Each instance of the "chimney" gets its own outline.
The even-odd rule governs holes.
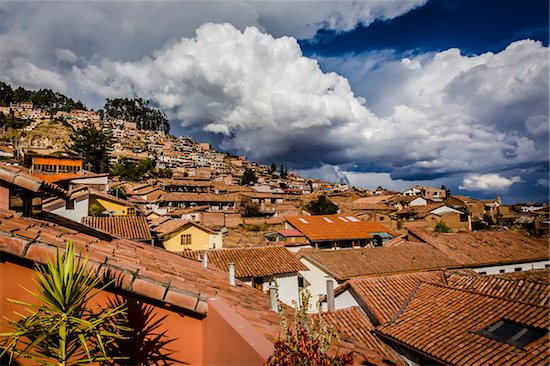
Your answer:
[[[271,310],[275,312],[278,312],[279,308],[277,298],[277,290],[276,286],[274,282],[271,282],[269,287],[270,293],[270,298]]]
[[[326,283],[327,295],[326,300],[327,298],[327,303],[328,311],[331,312],[335,310],[334,288],[333,282],[331,278],[327,277]]]
[[[203,254],[202,263],[202,268],[207,269],[208,267],[208,253],[206,250]]]
[[[229,281],[231,286],[236,286],[235,277],[235,264],[232,262],[230,262],[229,265]]]

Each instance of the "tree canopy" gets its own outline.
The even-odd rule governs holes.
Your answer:
[[[257,178],[253,169],[248,168],[246,169],[245,169],[244,173],[241,179],[241,185],[248,185],[248,184],[257,182]]]
[[[58,92],[54,92],[52,89],[29,90],[22,87],[18,87],[14,91],[9,84],[0,81],[0,105],[8,106],[11,103],[15,103],[31,101],[35,107],[46,110],[52,114],[54,114],[58,111],[69,111],[73,109],[77,109],[86,110],[86,107],[80,101],[76,101]]]
[[[122,160],[114,164],[111,170],[111,175],[118,176],[123,180],[130,181],[137,181],[149,178],[171,178],[173,173],[171,169],[167,168],[163,169],[156,168],[156,162],[151,159],[142,160],[137,163],[122,159]]]
[[[335,204],[325,195],[320,195],[317,199],[310,202],[306,205],[306,210],[312,214],[317,215],[336,214],[340,208]]]
[[[109,171],[109,154],[112,149],[112,136],[110,131],[100,129],[90,123],[78,129],[71,133],[70,136],[73,142],[69,149],[77,153],[81,156],[85,158],[85,167],[90,167],[90,170],[96,173],[103,173]]]
[[[161,130],[169,133],[170,127],[167,115],[156,109],[151,107],[149,101],[138,98],[133,99],[123,98],[117,98],[115,99],[108,99],[104,107],[104,112],[107,117],[125,120],[136,123],[138,129],[149,130]]]

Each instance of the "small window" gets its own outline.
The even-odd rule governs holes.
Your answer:
[[[191,234],[185,234],[181,236],[181,245],[191,245]]]
[[[517,267],[513,269],[515,270],[513,271],[517,272],[522,271],[522,268],[521,267]]]
[[[69,200],[67,201],[66,202],[66,210],[74,210],[74,200]]]
[[[499,272],[500,273],[505,273],[505,270],[504,269],[500,269]]]
[[[300,288],[304,288],[304,278],[299,276],[298,279],[298,287]]]
[[[545,268],[550,268],[550,264],[545,264]]]
[[[488,273],[484,271],[483,272],[479,272],[477,273],[481,275],[485,275]]]
[[[380,221],[384,221],[384,217],[380,217],[379,220]]]
[[[501,320],[486,327],[477,332],[478,334],[491,339],[517,347],[522,348],[531,343],[539,339],[548,333],[548,329],[535,328],[528,325],[514,322],[504,319]]]

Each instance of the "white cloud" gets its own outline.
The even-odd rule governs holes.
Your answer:
[[[509,187],[515,183],[523,182],[520,176],[516,176],[509,178],[504,177],[499,174],[472,174],[464,178],[463,184],[458,188],[462,190],[485,191],[506,191]]]
[[[2,81],[18,86],[22,86],[28,88],[51,88],[55,90],[66,91],[66,83],[59,74],[54,71],[42,68],[28,61],[27,59],[30,52],[29,48],[18,42],[4,35],[0,35],[0,71]]]
[[[74,52],[68,49],[56,48],[54,52],[58,61],[66,61],[72,63],[74,63],[78,58]]]
[[[550,188],[550,183],[549,179],[544,178],[540,178],[538,179],[537,180],[537,185],[548,188],[549,186]]]
[[[83,68],[73,67],[74,75],[81,89],[107,97],[139,96],[153,100],[183,123],[186,129],[218,133],[222,139],[222,148],[243,153],[258,161],[286,161],[299,170],[327,165],[333,166],[354,162],[366,162],[390,172],[393,179],[428,179],[463,172],[483,172],[548,161],[548,142],[540,137],[541,110],[548,107],[548,73],[548,49],[534,41],[521,41],[512,44],[500,53],[464,57],[455,49],[414,57],[405,62],[387,61],[385,66],[403,76],[401,84],[393,80],[391,89],[378,88],[384,99],[393,103],[392,112],[382,118],[371,111],[363,98],[355,96],[346,78],[334,73],[323,73],[315,60],[303,56],[296,40],[290,37],[275,38],[250,26],[242,32],[230,24],[206,24],[197,29],[195,38],[185,38],[136,62],[119,62],[106,59]],[[523,96],[516,96],[510,84],[517,86]],[[518,117],[514,120],[502,114],[504,110]]]

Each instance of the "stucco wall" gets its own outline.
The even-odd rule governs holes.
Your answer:
[[[317,312],[317,302],[321,296],[326,295],[326,288],[327,274],[305,258],[301,258],[300,261],[306,265],[309,269],[309,271],[300,271],[300,275],[301,275],[311,284],[305,288],[309,290],[311,297],[309,312]],[[334,289],[338,286],[337,282],[335,281],[333,277],[329,277],[334,281]]]
[[[202,334],[203,328],[202,321],[191,317],[182,315],[177,312],[154,306],[153,312],[158,318],[166,316],[159,330],[160,332],[166,331],[166,336],[174,340],[167,348],[174,352],[173,357],[178,360],[194,365],[198,365],[202,364]],[[35,298],[20,287],[22,286],[30,290],[35,288],[31,278],[36,274],[34,270],[8,262],[2,262],[0,265],[0,292],[2,296],[0,310],[1,316],[6,316],[12,319],[18,319],[13,313],[14,310],[24,313],[21,306],[15,305],[7,301],[6,298],[10,298],[32,303],[36,303]],[[88,306],[105,305],[109,299],[113,299],[114,295],[108,292],[104,291],[93,298],[93,300]],[[8,330],[5,326],[5,321],[1,321],[0,328],[1,333]],[[20,362],[24,365],[30,365],[35,363],[29,362]]]
[[[298,277],[296,273],[292,274],[277,275],[275,278],[278,287],[278,291],[279,299],[284,303],[290,306],[293,306],[293,300],[299,305],[299,298]]]
[[[543,269],[546,265],[550,265],[550,261],[537,261],[539,262],[517,263],[519,264],[484,267],[474,268],[474,271],[478,273],[491,274],[507,273],[512,272],[516,272],[516,269],[520,269],[523,271],[534,269]]]
[[[66,209],[66,205],[56,208],[49,210],[45,209],[45,210],[75,221],[80,222],[82,218],[88,216],[89,201],[89,197],[83,197],[79,200],[78,198],[74,200],[74,209],[70,210]]]
[[[165,248],[170,251],[182,251],[188,249],[196,250],[200,250],[209,249],[209,245],[210,241],[208,233],[194,226],[190,226],[185,229],[178,231],[174,234],[165,237],[163,244]],[[181,239],[182,235],[191,235],[191,245],[181,245]]]

